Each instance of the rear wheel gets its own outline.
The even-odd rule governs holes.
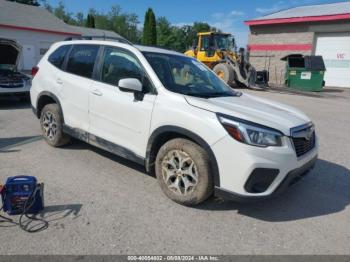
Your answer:
[[[213,186],[212,177],[210,173],[210,163],[207,153],[198,145],[191,141],[182,138],[178,138],[169,141],[161,147],[157,155],[155,168],[156,170],[156,175],[161,188],[166,195],[175,202],[185,205],[195,205],[200,203],[207,199],[213,192]]]
[[[234,71],[233,70],[230,66],[230,65],[223,63],[221,63],[214,66],[213,70],[226,84],[231,85],[233,84],[235,79],[234,75]]]
[[[70,141],[70,137],[63,133],[63,126],[62,115],[59,106],[56,104],[48,104],[42,108],[40,120],[43,136],[48,144],[54,147],[62,146],[68,144]]]

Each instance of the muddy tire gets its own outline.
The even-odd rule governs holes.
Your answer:
[[[231,86],[234,82],[235,78],[234,75],[234,71],[229,65],[224,63],[221,63],[214,66],[213,71],[227,84]]]
[[[189,206],[195,205],[202,202],[212,195],[213,191],[213,182],[211,174],[209,157],[205,150],[201,147],[193,142],[186,139],[177,138],[167,142],[162,146],[157,154],[155,168],[157,178],[160,186],[165,195],[177,203]]]
[[[41,110],[40,122],[43,136],[48,144],[54,147],[57,147],[65,145],[69,143],[71,139],[68,135],[63,133],[63,123],[62,114],[58,105],[56,104],[48,104]]]

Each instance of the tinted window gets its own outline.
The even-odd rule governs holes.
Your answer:
[[[63,45],[65,46],[61,46],[57,49],[49,56],[48,61],[55,66],[59,68],[61,68],[62,65],[65,57],[67,53],[71,46],[69,45]]]
[[[143,75],[143,71],[140,65],[136,59],[131,55],[118,49],[110,47],[107,47],[105,50],[103,60],[101,78],[103,82],[117,86],[120,79],[127,78],[137,78],[142,82]]]
[[[94,66],[99,47],[98,46],[90,45],[75,45],[70,53],[67,65],[67,69],[66,70],[71,73],[85,77],[92,77],[92,74]]]

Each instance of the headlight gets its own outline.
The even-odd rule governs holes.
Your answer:
[[[283,134],[276,130],[246,121],[228,116],[218,115],[218,119],[230,135],[232,137],[236,140],[240,142],[255,146],[263,147],[274,146],[282,146],[282,138]]]

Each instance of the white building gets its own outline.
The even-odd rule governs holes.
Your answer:
[[[3,38],[15,40],[22,46],[22,55],[19,62],[19,70],[30,70],[41,58],[52,44],[58,41],[61,41],[68,37],[85,35],[94,36],[121,37],[114,32],[105,30],[86,28],[68,25],[43,8],[2,0],[0,0],[0,38]]]
[[[280,59],[291,54],[314,55],[322,55],[326,66],[325,80],[326,86],[345,87],[350,88],[350,1],[336,3],[304,6],[288,9],[247,21],[246,22],[250,29],[249,39],[250,61],[258,70],[268,69],[270,73],[270,82],[279,84],[284,83],[285,69],[285,62]]]

